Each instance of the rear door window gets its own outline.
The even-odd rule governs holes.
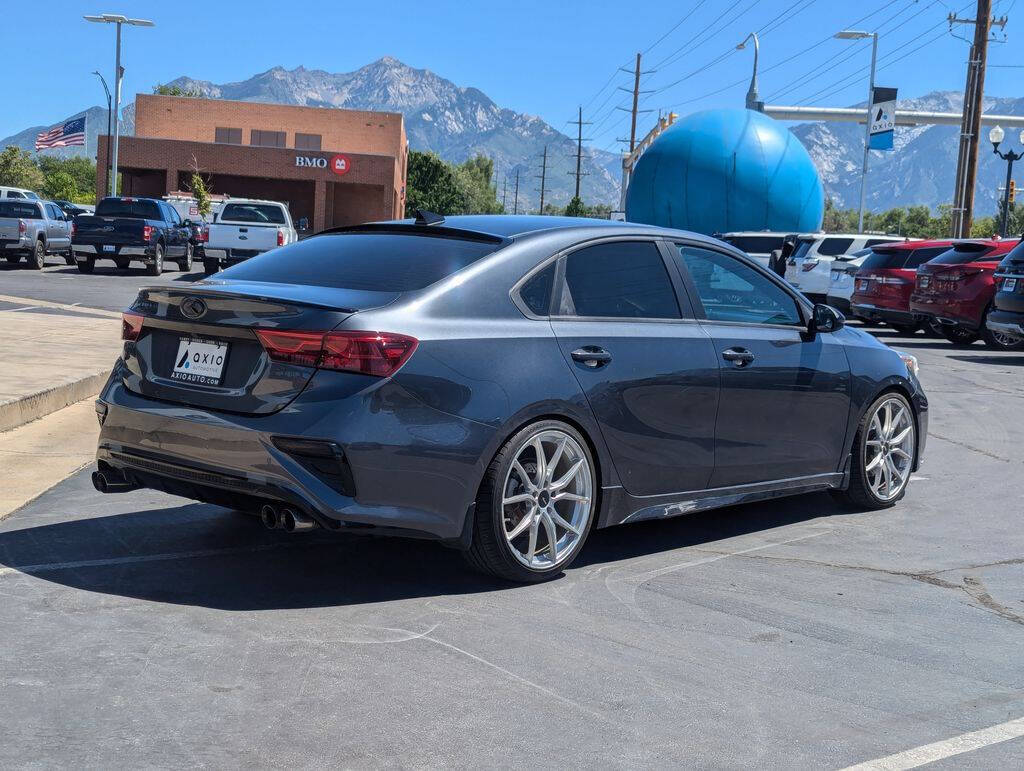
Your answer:
[[[421,289],[443,279],[501,248],[501,239],[477,239],[394,232],[351,232],[320,235],[263,253],[224,271],[217,278],[374,291],[404,292]]]
[[[853,243],[853,238],[831,238],[825,237],[819,245],[817,250],[817,254],[823,256],[835,256],[844,254],[849,250]]]
[[[581,248],[567,255],[565,265],[565,279],[561,296],[559,315],[566,316],[618,318],[679,319],[681,315],[675,291],[658,247],[653,241],[617,241]]]

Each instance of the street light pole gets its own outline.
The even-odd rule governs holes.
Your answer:
[[[87,21],[99,23],[112,23],[116,25],[116,47],[115,62],[114,117],[113,124],[114,133],[111,160],[111,180],[109,185],[112,195],[116,196],[118,192],[118,180],[119,118],[122,71],[120,62],[121,56],[121,30],[122,24],[151,27],[155,26],[151,20],[130,18],[116,14],[103,14],[99,15],[87,15],[83,17]]]
[[[1002,204],[1002,214],[1000,226],[1000,236],[1005,238],[1008,228],[1010,187],[1012,179],[1012,168],[1015,161],[1024,158],[1024,152],[1018,153],[1011,151],[1004,153],[999,150],[999,146],[1005,137],[1005,133],[1001,127],[997,125],[989,131],[989,138],[993,145],[993,152],[1007,162],[1007,171]],[[1019,138],[1024,145],[1024,131],[1022,131]]]
[[[863,234],[864,224],[864,214],[866,198],[866,178],[868,173],[871,118],[876,69],[877,55],[878,33],[850,30],[845,30],[835,33],[835,37],[841,39],[856,40],[872,38],[872,51],[869,82],[869,87],[866,111],[866,118],[864,148],[860,194],[860,200],[858,226],[858,232]]]
[[[110,195],[110,165],[111,143],[111,120],[112,104],[110,91],[105,80],[99,71],[92,72],[99,78],[104,89],[106,96],[108,110],[107,111],[106,151],[105,156],[104,179],[104,184],[103,195]]]
[[[757,33],[752,32],[740,43],[736,47],[737,50],[744,50],[747,41],[752,39],[754,44],[753,73],[746,97],[745,104],[746,108],[750,110],[762,111],[763,104],[759,99],[757,80],[759,52],[759,39]]]

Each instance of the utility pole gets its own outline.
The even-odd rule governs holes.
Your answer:
[[[545,195],[546,175],[547,145],[545,145],[542,158],[542,168],[541,173],[538,178],[540,179],[541,185],[539,190],[540,194],[540,205],[539,212],[542,216],[544,212],[544,201]]]
[[[959,18],[955,13],[948,16],[950,27],[954,24],[973,24],[975,28],[974,41],[970,50],[964,96],[964,107],[958,155],[955,188],[953,200],[951,236],[955,238],[969,237],[973,216],[974,194],[976,181],[979,138],[983,105],[984,83],[987,59],[987,47],[992,26],[1005,27],[1007,18],[994,19],[991,14],[992,6],[991,0],[977,0],[977,11],[974,19]]]
[[[578,126],[577,151],[575,155],[576,161],[576,165],[575,172],[571,171],[567,173],[575,175],[575,197],[579,199],[580,193],[580,181],[582,176],[586,176],[588,174],[582,171],[581,165],[582,157],[582,140],[583,142],[582,129],[583,125],[590,125],[589,121],[586,122],[582,120],[582,105],[578,112],[578,117],[577,121],[568,121]]]
[[[618,87],[621,91],[632,92],[631,123],[631,128],[628,142],[630,154],[634,151],[636,144],[636,127],[638,114],[642,112],[645,113],[653,112],[653,110],[638,110],[640,93],[650,93],[650,91],[641,91],[639,87],[641,75],[654,73],[656,70],[641,71],[641,64],[642,54],[638,52],[636,56],[635,69],[631,71],[620,67],[620,71],[634,75],[634,81],[633,88],[629,89],[622,87]],[[625,111],[627,108],[619,107],[615,108]],[[619,141],[625,142],[627,140],[620,139]]]
[[[514,194],[514,214],[518,214],[518,200],[519,178],[520,171],[517,167],[516,172]]]
[[[507,173],[503,177],[503,183],[502,204],[502,208],[504,212],[506,204],[507,184]]]

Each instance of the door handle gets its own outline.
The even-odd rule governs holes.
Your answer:
[[[594,346],[585,346],[575,350],[570,354],[574,360],[592,368],[597,368],[606,364],[612,360],[612,355],[600,347]]]
[[[727,361],[733,362],[736,367],[744,367],[754,361],[754,354],[748,350],[743,348],[731,348],[722,352],[722,358]]]

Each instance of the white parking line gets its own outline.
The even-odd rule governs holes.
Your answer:
[[[968,733],[849,767],[842,771],[899,771],[916,768],[926,764],[1024,736],[1024,718],[1017,718],[991,727]]]

